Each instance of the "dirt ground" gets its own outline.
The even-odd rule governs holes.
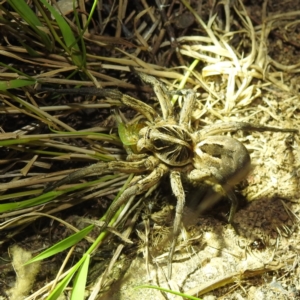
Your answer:
[[[195,206],[209,187],[205,185],[199,190],[185,184],[187,200],[183,218],[183,227],[179,237],[173,261],[172,280],[167,279],[167,260],[176,201],[169,186],[168,178],[142,203],[140,217],[134,226],[130,239],[133,244],[123,242],[112,234],[91,259],[88,281],[90,291],[100,282],[99,278],[111,260],[113,251],[122,244],[122,253],[101,286],[101,292],[96,299],[106,300],[145,299],[183,299],[182,297],[148,288],[136,288],[142,285],[154,285],[208,300],[226,299],[300,299],[300,266],[298,261],[300,248],[299,221],[300,202],[299,195],[300,164],[299,135],[287,132],[237,132],[231,135],[246,145],[251,157],[251,172],[235,189],[239,202],[239,209],[235,215],[233,225],[226,223],[230,206],[225,196],[215,206],[199,216],[195,211]],[[267,18],[275,15],[284,16],[276,23],[274,19],[266,30],[268,34],[263,48],[269,63],[263,73],[267,74],[271,70],[275,77],[268,76],[257,79],[253,94],[258,91],[257,96],[245,103],[224,110],[224,103],[209,99],[203,91],[193,114],[193,120],[201,119],[199,126],[213,124],[220,119],[224,122],[245,120],[252,123],[283,128],[300,129],[299,99],[300,79],[299,59],[300,55],[300,1],[287,1],[271,0],[267,1],[243,1],[256,33],[262,30],[263,8],[266,3]],[[10,231],[0,229],[0,250],[2,261],[0,265],[0,299],[9,299],[6,293],[16,280],[9,250],[15,244],[34,255],[73,233],[68,229],[49,218],[41,218],[34,222],[11,229],[14,233],[10,239]],[[81,218],[98,220],[116,194],[84,202],[55,214],[60,218],[79,228]],[[87,115],[77,111],[64,117],[64,121],[77,129],[110,126],[112,121],[110,109],[89,111]],[[32,289],[32,294],[54,278],[65,257],[64,252],[42,262]],[[203,30],[196,21],[184,28],[186,19],[173,16],[172,23],[176,37],[199,34],[204,35]],[[2,116],[1,126],[4,132],[12,132],[32,121],[26,116]],[[220,94],[230,74],[214,74],[207,79],[207,84]],[[158,53],[152,62],[168,69],[179,63],[174,53],[167,57]],[[78,260],[89,244],[82,240],[74,251],[74,260]],[[212,3],[203,3],[201,9],[203,22],[208,22]],[[249,39],[243,44],[233,38],[232,42],[237,50],[250,49]],[[70,162],[53,164],[51,171],[70,168]],[[72,96],[60,99],[66,103],[83,101]],[[223,16],[222,5],[215,5],[215,12]],[[128,108],[123,114],[129,119],[135,114]],[[232,19],[233,29],[238,32],[240,23]],[[71,166],[84,167],[86,162],[80,161]],[[140,54],[140,59],[149,59],[150,54]],[[130,77],[121,77],[127,82],[136,81]],[[60,299],[70,299],[66,291]],[[96,237],[98,233],[96,228],[91,235]],[[81,141],[76,141],[77,145],[86,145]],[[7,180],[3,174],[1,184]],[[0,149],[3,156],[6,150]],[[190,3],[195,7],[195,0]],[[150,1],[149,6],[156,5]],[[205,71],[206,64],[201,65]]]

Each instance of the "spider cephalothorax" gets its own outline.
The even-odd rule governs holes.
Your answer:
[[[193,152],[193,144],[191,135],[186,129],[181,127],[177,125],[163,125],[157,126],[148,126],[140,130],[139,135],[140,138],[137,144],[137,150],[141,152],[146,150],[151,152],[158,158],[165,163],[170,166],[178,166],[178,167],[186,165],[192,162]]]
[[[182,185],[181,176],[183,172],[189,180],[196,184],[206,180],[220,185],[231,201],[231,207],[229,215],[229,222],[232,222],[237,205],[237,200],[232,188],[246,176],[250,168],[250,156],[244,145],[236,139],[226,136],[218,135],[225,132],[231,132],[239,130],[256,131],[268,131],[297,132],[297,130],[268,127],[242,122],[217,123],[203,128],[195,133],[191,125],[192,113],[196,99],[196,94],[189,90],[185,96],[183,105],[178,116],[174,116],[174,110],[165,87],[162,83],[153,77],[143,74],[139,74],[143,81],[152,85],[159,102],[161,110],[161,116],[150,106],[138,100],[116,90],[93,90],[89,89],[86,93],[119,100],[122,104],[132,108],[144,116],[147,125],[140,130],[137,145],[137,152],[144,153],[129,161],[100,162],[77,171],[69,175],[63,179],[47,187],[45,191],[51,190],[61,185],[75,180],[89,174],[101,175],[105,172],[142,173],[146,175],[133,183],[123,192],[116,202],[112,203],[106,214],[106,219],[102,229],[106,227],[119,207],[131,197],[141,194],[156,186],[165,175],[169,174],[172,191],[177,199],[176,210],[173,229],[173,239],[169,254],[169,264],[168,275],[171,276],[171,266],[172,258],[180,228],[185,200],[185,193]],[[73,90],[68,92],[77,92]]]

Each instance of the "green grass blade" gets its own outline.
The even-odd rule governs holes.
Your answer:
[[[90,257],[90,255],[87,255],[85,260],[81,266],[80,267],[74,279],[74,286],[71,297],[71,300],[84,300],[85,291],[85,287],[86,285],[88,272]]]
[[[100,234],[95,241],[86,252],[84,255],[69,272],[67,276],[58,284],[54,290],[49,296],[46,300],[56,300],[64,290],[77,270],[83,265],[81,264],[86,264],[85,268],[88,268],[88,264],[86,261],[87,256],[95,250],[100,244],[108,233],[105,231],[100,233]],[[130,175],[127,180],[123,187],[120,191],[115,199],[116,200],[122,193],[125,190],[132,179],[133,175]],[[79,298],[75,298],[75,294],[73,291],[72,295],[72,299],[76,299],[77,300]],[[83,283],[79,286],[84,290]],[[85,270],[82,270],[83,274],[83,275],[80,276],[85,276],[84,274]],[[110,223],[111,224],[113,223],[113,219]],[[104,217],[100,219],[104,219],[106,217]]]
[[[49,128],[53,133],[62,134],[74,135],[78,135],[79,132],[80,134],[81,135],[86,136],[90,135],[94,137],[99,137],[99,139],[104,138],[107,140],[105,141],[115,141],[119,142],[120,140],[121,139],[117,136],[113,134],[97,133],[98,132],[86,131],[73,131],[75,132],[67,131],[62,131],[54,130],[54,129],[49,127]]]
[[[51,49],[53,48],[52,43],[50,39],[46,33],[43,30],[39,29],[44,27],[42,23],[41,23],[39,19],[25,1],[21,0],[8,0],[8,2],[18,14],[20,18],[22,18],[25,22],[29,24],[32,29],[36,32],[41,39],[43,43],[47,48],[47,49]]]
[[[5,147],[13,145],[29,144],[29,143],[36,140],[35,138],[20,138],[18,139],[9,139],[1,141],[0,140],[0,145],[1,147]]]
[[[28,200],[24,200],[19,202],[14,202],[10,203],[0,204],[0,213],[8,212],[26,208],[46,203],[50,201],[63,194],[65,192],[61,191],[54,191],[47,193]]]
[[[87,257],[88,254],[85,254],[76,265],[72,267],[73,268],[69,270],[69,272],[65,278],[59,283],[57,285],[55,288],[47,298],[46,300],[54,300],[58,299],[58,298],[65,289],[72,278],[76,272],[85,261]]]
[[[86,54],[87,54],[85,42],[83,37],[84,35],[84,30],[81,29],[81,23],[79,19],[78,12],[75,5],[76,5],[76,1],[74,0],[73,1],[73,11],[75,19],[75,22],[78,29],[79,35],[77,39],[77,40],[81,41],[80,42],[82,57],[82,65],[85,66],[86,66],[86,58],[87,60]],[[87,24],[88,26],[88,23]]]
[[[36,82],[36,80],[24,79],[13,79],[15,80],[5,81],[0,81],[0,90],[14,89],[17,88],[26,86],[35,84]]]
[[[46,300],[57,300],[65,289],[74,275],[77,269],[73,270],[75,268],[73,267],[65,278],[60,282],[59,282],[55,288],[47,298]]]
[[[52,7],[48,2],[44,0],[40,0],[43,4],[51,13],[54,17],[59,27],[63,37],[66,46],[69,50],[69,54],[70,54],[75,65],[81,68],[83,64],[83,60],[80,53],[80,50],[73,32],[68,24],[65,19],[61,16],[59,12]]]
[[[28,190],[30,191],[15,192],[17,193],[4,194],[0,195],[0,201],[8,200],[12,199],[16,199],[22,197],[28,196],[35,195],[40,191],[38,190]],[[1,203],[0,205],[1,207]]]
[[[51,247],[41,253],[28,261],[28,262],[25,263],[28,264],[48,258],[61,252],[71,247],[76,244],[80,241],[88,234],[89,234],[94,227],[94,225],[89,225],[82,230],[72,235],[57,243]]]
[[[31,207],[47,203],[64,194],[76,191],[77,190],[91,186],[95,184],[111,180],[117,177],[119,175],[106,175],[96,180],[80,184],[77,184],[76,186],[60,191],[51,191],[43,194],[31,199],[19,201],[20,202],[14,202],[2,204],[0,204],[0,213],[8,212]]]
[[[91,23],[93,15],[97,7],[98,1],[99,0],[94,0],[93,3],[93,4],[90,11],[87,22],[84,29],[83,30],[84,33],[87,29],[89,24]]]
[[[141,286],[137,286],[136,289],[145,288],[149,288],[158,290],[169,293],[183,297],[183,299],[200,300],[202,299],[193,296],[187,295],[183,293],[178,292],[164,288],[156,286],[148,285],[143,285]]]
[[[8,69],[17,74],[23,76],[29,80],[35,81],[36,80],[27,74],[15,68],[8,64],[6,64],[0,61],[0,66],[4,66],[3,67]],[[1,10],[1,6],[0,8]]]

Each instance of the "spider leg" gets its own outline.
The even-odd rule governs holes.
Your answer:
[[[101,162],[94,164],[82,169],[80,169],[72,173],[60,180],[56,182],[45,187],[44,192],[48,192],[64,184],[67,184],[83,177],[89,175],[95,174],[100,175],[105,172],[110,171],[119,171],[125,173],[140,173],[147,170],[153,170],[158,164],[159,160],[152,156],[138,161],[131,162],[115,161],[110,162],[104,163],[106,162]]]
[[[42,88],[41,91],[48,91],[57,93],[62,94],[78,94],[92,96],[107,97],[121,102],[125,105],[135,110],[143,115],[148,121],[153,122],[158,115],[156,111],[150,106],[143,102],[121,92],[117,90],[111,89],[88,88],[72,89],[62,89]]]
[[[172,260],[176,245],[177,241],[177,238],[179,234],[183,211],[185,203],[185,193],[183,188],[181,179],[179,171],[171,171],[170,175],[171,185],[172,190],[174,194],[177,199],[177,202],[175,216],[173,227],[173,238],[168,258],[168,278],[171,278],[172,270]]]
[[[168,96],[168,92],[165,86],[159,81],[154,77],[140,72],[136,72],[142,80],[146,83],[150,84],[152,86],[155,93],[159,101],[162,111],[163,119],[166,120],[169,118],[173,118],[174,114],[173,109],[173,107],[170,100]]]
[[[188,128],[190,128],[190,125],[192,112],[196,98],[196,94],[194,91],[190,90],[188,90],[186,95],[185,98],[183,106],[180,112],[180,114],[179,125],[183,125],[187,127]]]
[[[131,108],[132,108],[144,116],[145,116],[148,121],[153,122],[154,120],[158,115],[156,111],[150,106],[143,102],[132,97],[128,95],[124,94],[117,90],[107,89],[102,89],[98,91],[101,92],[100,96],[107,97],[121,101],[123,104]]]
[[[229,199],[231,203],[229,215],[228,219],[228,223],[232,224],[236,210],[238,206],[238,201],[233,191],[232,190],[232,186],[224,184],[219,183],[224,182],[224,178],[218,174],[217,170],[210,169],[204,170],[200,170],[194,169],[189,175],[189,180],[194,183],[195,183],[207,180],[213,180],[213,182],[219,184],[226,195]],[[220,198],[220,195],[219,197],[215,194],[211,195],[207,196],[209,197],[204,197],[204,199],[202,199],[201,207],[200,211],[202,212],[204,207],[210,207],[216,203]],[[197,211],[198,211],[199,214],[199,208]]]
[[[226,187],[223,187],[224,190],[226,190],[226,194],[228,197],[231,203],[229,215],[228,219],[228,223],[231,224],[233,223],[233,219],[236,212],[236,210],[238,206],[238,200],[235,194],[232,189],[226,189]]]
[[[205,127],[199,131],[195,133],[194,132],[195,141],[199,141],[208,136],[210,136],[218,134],[224,132],[232,132],[240,130],[247,131],[257,131],[262,132],[266,131],[277,132],[287,132],[296,133],[300,132],[296,129],[292,128],[281,128],[265,126],[257,124],[255,124],[244,122],[229,122],[227,123],[219,123],[211,125],[206,128]]]
[[[103,230],[109,223],[117,211],[130,197],[135,196],[147,191],[153,187],[153,186],[157,185],[163,176],[169,172],[169,168],[164,164],[158,164],[149,175],[130,186],[126,189],[116,201],[112,203],[106,213],[105,223],[104,224],[101,229]]]

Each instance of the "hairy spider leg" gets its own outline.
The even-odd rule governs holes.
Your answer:
[[[220,122],[222,123],[218,123],[211,125],[207,126],[193,134],[195,140],[203,140],[204,138],[208,136],[212,136],[221,133],[230,132],[234,132],[239,130],[246,131],[255,131],[262,132],[266,131],[275,132],[285,132],[296,133],[300,132],[296,129],[290,128],[280,128],[254,124],[245,122]]]
[[[174,116],[174,112],[173,107],[169,98],[168,97],[168,92],[165,86],[159,81],[154,77],[140,72],[136,72],[139,77],[146,83],[147,83],[151,85],[159,102],[162,112],[163,119],[166,120],[169,118],[173,118]]]
[[[143,115],[149,122],[153,122],[158,116],[157,112],[150,106],[143,102],[128,95],[124,94],[118,90],[110,89],[91,88],[69,89],[61,89],[45,88],[41,88],[41,91],[47,91],[62,94],[76,94],[92,96],[106,97],[115,100],[119,101],[123,104],[135,110]]]
[[[173,226],[173,231],[172,233],[173,237],[168,257],[168,277],[171,278],[172,270],[172,261],[176,245],[177,239],[179,235],[185,201],[185,193],[183,188],[181,179],[180,172],[172,170],[170,173],[171,188],[177,200],[175,215]],[[143,81],[152,85],[154,91],[159,101],[162,110],[163,120],[168,121],[175,122],[174,114],[174,110],[172,104],[170,100],[170,96],[166,89],[164,85],[154,77],[141,73],[137,73]],[[190,129],[190,125],[192,112],[196,98],[195,92],[188,89],[183,106],[180,112],[179,119],[179,126],[171,125],[174,129],[181,126],[187,131]],[[162,138],[162,134],[159,132],[157,138]],[[170,142],[174,139],[171,134],[169,137]],[[155,130],[152,129],[152,136],[155,135]],[[180,144],[178,140],[175,144]],[[187,141],[182,140],[182,143]],[[160,159],[163,160],[162,156]]]
[[[182,183],[180,172],[176,171],[171,171],[170,174],[171,187],[174,194],[177,200],[175,215],[173,226],[173,237],[168,257],[168,278],[171,278],[172,272],[172,263],[173,257],[175,250],[178,236],[179,236],[180,229],[185,202],[185,193],[183,188]],[[182,108],[180,112],[179,124],[186,128],[190,128],[190,124],[191,116],[194,105],[196,99],[196,95],[193,91],[189,91],[186,97]]]
[[[187,128],[190,129],[191,125],[192,113],[194,106],[196,98],[196,93],[192,90],[188,90],[182,107],[180,112],[179,125],[182,125]]]
[[[48,192],[62,185],[70,183],[78,179],[85,177],[85,176],[95,174],[100,175],[104,173],[115,171],[119,171],[123,173],[133,173],[137,174],[149,170],[153,170],[158,164],[159,160],[152,156],[138,161],[129,162],[117,161],[105,162],[101,162],[94,164],[82,169],[80,169],[68,175],[60,180],[50,184],[50,185],[46,186],[43,192]]]
[[[179,235],[182,218],[185,202],[185,193],[182,184],[180,173],[179,171],[171,171],[170,174],[171,187],[174,194],[177,200],[176,208],[175,213],[175,217],[173,225],[173,237],[168,257],[168,278],[171,278],[172,272],[172,261],[177,241],[177,239]]]
[[[157,160],[157,165],[153,166],[152,171],[149,175],[142,179],[136,182],[131,186],[126,189],[116,201],[111,204],[107,211],[104,223],[99,230],[103,231],[108,225],[111,220],[120,207],[128,201],[130,197],[139,195],[147,191],[160,182],[161,178],[169,172],[169,168],[164,164],[159,164],[159,160]]]

